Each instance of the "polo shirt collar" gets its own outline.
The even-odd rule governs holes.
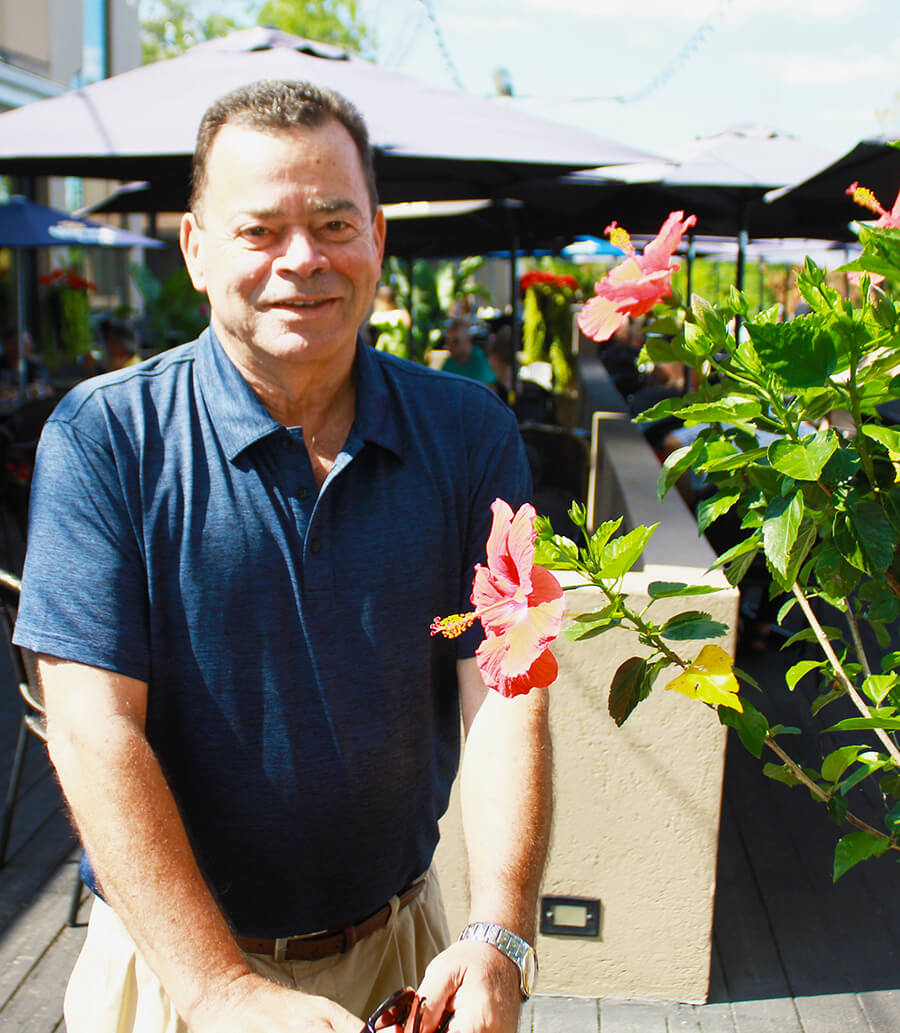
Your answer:
[[[200,389],[220,441],[229,460],[234,461],[244,450],[257,441],[278,431],[281,426],[270,414],[227,355],[210,325],[198,341],[196,365]]]
[[[233,461],[252,444],[282,429],[282,425],[274,419],[227,355],[210,325],[199,338],[196,362],[200,390],[228,459]],[[358,338],[355,371],[357,378],[356,413],[351,436],[387,448],[400,456],[402,449],[396,400],[389,389],[375,351]]]

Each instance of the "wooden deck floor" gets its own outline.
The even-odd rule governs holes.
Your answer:
[[[787,789],[762,777],[757,763],[734,740],[728,748],[714,928],[714,952],[709,1003],[700,1007],[661,1002],[537,997],[524,1009],[520,1033],[791,1033],[898,1033],[900,1029],[900,866],[884,858],[856,868],[834,886],[829,876],[832,846],[839,833],[801,791]],[[47,1033],[63,1029],[61,998],[85,929],[65,926],[75,875],[76,851],[57,788],[40,744],[32,741],[23,794],[15,820],[8,864],[0,873],[0,1033]],[[0,660],[0,785],[5,787],[19,715],[4,656]],[[791,663],[773,651],[744,664],[760,680]],[[795,720],[789,699],[783,720]]]

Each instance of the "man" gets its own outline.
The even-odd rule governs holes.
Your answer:
[[[68,1033],[283,1033],[359,1033],[361,1018],[404,982],[420,986],[426,1033],[452,1008],[457,1033],[514,1032],[523,978],[517,965],[478,928],[451,946],[430,865],[457,760],[460,711],[467,738],[462,774],[473,921],[493,923],[533,942],[535,901],[545,851],[550,803],[546,692],[508,700],[486,691],[473,657],[477,641],[442,642],[427,635],[432,616],[466,609],[473,563],[483,560],[493,498],[520,503],[530,487],[513,419],[492,393],[363,347],[357,340],[378,280],[385,233],[364,124],[343,99],[305,84],[263,83],[231,93],[208,110],[198,135],[191,211],[183,219],[180,242],[194,284],[210,298],[211,328],[197,341],[78,386],[59,406],[40,446],[17,640],[39,653],[51,754],[89,858],[88,881],[101,894],[65,1000]]]
[[[444,361],[441,368],[445,372],[457,374],[487,385],[493,385],[497,378],[483,350],[473,346],[469,322],[464,318],[454,317],[447,324],[444,337],[445,346],[450,353]]]

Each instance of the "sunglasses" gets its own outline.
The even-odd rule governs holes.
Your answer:
[[[397,991],[379,1005],[368,1019],[361,1033],[379,1033],[386,1030],[397,1028],[404,1033],[420,1033],[422,1018],[422,1007],[423,1001],[412,988],[407,987]],[[444,1013],[434,1033],[446,1033],[454,1013],[449,1007]]]

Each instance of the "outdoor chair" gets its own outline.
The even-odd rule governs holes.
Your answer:
[[[44,424],[56,405],[58,398],[54,396],[28,400],[16,409],[0,426],[0,454],[2,458],[2,500],[15,523],[23,541],[27,532],[28,505],[33,469],[38,443]]]
[[[12,637],[18,606],[21,583],[15,576],[0,568],[0,614],[21,706],[21,716],[15,750],[0,826],[0,868],[5,867],[11,830],[19,795],[30,735],[35,735],[43,744],[47,742],[46,717],[37,671],[36,657],[32,652],[13,643]],[[77,877],[69,909],[68,926],[77,925],[77,915],[81,900],[82,888],[80,873],[76,872]]]

